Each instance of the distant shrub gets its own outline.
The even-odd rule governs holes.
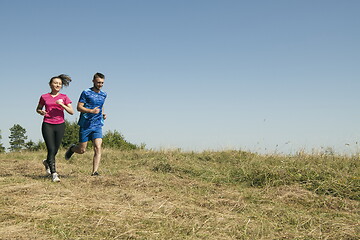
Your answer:
[[[35,151],[46,150],[46,146],[45,142],[41,141],[39,141],[36,143],[31,140],[25,143],[25,149],[29,151]]]
[[[114,130],[115,131],[108,131],[104,134],[103,139],[103,146],[106,148],[110,148],[124,150],[129,150],[142,149],[146,146],[144,145],[139,146],[135,144],[133,144],[125,140],[124,136],[120,133],[118,131]]]

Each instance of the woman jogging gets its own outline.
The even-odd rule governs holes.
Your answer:
[[[52,92],[41,95],[36,111],[38,113],[44,117],[42,125],[42,133],[47,149],[47,158],[43,162],[47,173],[52,175],[52,182],[59,182],[60,179],[56,171],[55,158],[61,143],[65,130],[64,110],[72,115],[74,113],[73,109],[71,105],[71,101],[67,95],[59,93],[63,86],[68,86],[71,81],[71,79],[68,75],[63,74],[51,78],[49,83],[51,91]],[[42,109],[45,105],[45,110]]]

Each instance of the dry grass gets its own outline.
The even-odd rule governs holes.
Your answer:
[[[359,222],[360,217],[359,190],[356,186],[359,181],[358,159],[346,158],[334,159],[318,156],[299,156],[295,158],[288,158],[281,156],[261,156],[236,151],[222,152],[184,153],[177,151],[160,152],[144,151],[121,152],[107,149],[103,155],[100,177],[89,177],[91,169],[91,153],[74,156],[70,163],[60,158],[64,152],[59,153],[58,169],[62,182],[53,184],[45,175],[41,162],[45,153],[22,153],[0,154],[0,185],[2,192],[0,199],[0,239],[35,239],[39,240],[64,239],[78,240],[83,239],[254,239],[309,239],[358,240],[360,235]],[[338,160],[343,166],[337,166],[340,175],[349,174],[336,181],[332,178],[320,177],[316,175],[315,169],[322,165],[326,176],[334,171],[333,166],[339,165]],[[315,189],[311,187],[315,179],[323,179]],[[319,191],[322,185],[338,191]],[[319,178],[304,174],[304,169],[308,169]],[[266,175],[259,180],[255,180],[258,175]],[[299,161],[303,161],[302,165],[297,165]]]

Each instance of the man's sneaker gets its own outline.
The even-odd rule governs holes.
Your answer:
[[[51,175],[51,173],[49,165],[46,159],[44,161],[43,159],[43,164],[45,167],[45,168],[47,175]]]
[[[65,154],[65,159],[68,160],[69,160],[74,153],[71,149],[73,147],[77,145],[74,144],[72,145],[71,145]]]
[[[52,176],[52,181],[55,182],[60,182],[60,178],[59,178],[57,173],[53,173]]]
[[[92,176],[99,176],[100,175],[96,170],[95,172],[90,175]]]

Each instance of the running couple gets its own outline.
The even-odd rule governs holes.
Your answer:
[[[60,180],[56,170],[55,157],[61,144],[65,131],[64,110],[71,115],[74,113],[70,100],[67,95],[59,93],[63,86],[68,86],[71,81],[71,77],[63,74],[51,78],[49,83],[51,92],[41,95],[36,111],[44,117],[42,125],[42,133],[47,149],[47,158],[43,161],[47,174],[52,175],[52,182],[59,182]],[[93,87],[85,90],[81,93],[77,106],[77,110],[81,113],[78,123],[80,127],[79,134],[79,143],[70,147],[65,154],[65,159],[69,160],[74,153],[83,154],[87,146],[87,142],[91,140],[94,146],[93,169],[91,176],[99,176],[98,170],[101,158],[102,132],[102,127],[107,116],[103,112],[103,107],[107,94],[101,90],[104,84],[105,76],[101,73],[96,73],[93,77]]]

